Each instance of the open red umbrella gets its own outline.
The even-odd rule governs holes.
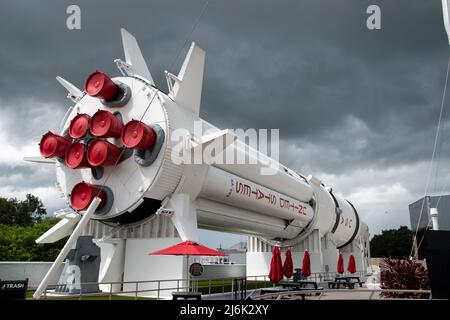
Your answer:
[[[304,257],[303,255],[302,268],[302,273],[305,277],[309,277],[311,274],[311,268],[310,255],[308,251],[309,250],[305,250]]]
[[[343,253],[339,253],[339,255],[337,267],[337,272],[343,274],[344,272],[344,262],[342,254]]]
[[[180,255],[187,256],[186,260],[187,268],[186,270],[189,270],[189,261],[189,256],[193,255],[198,256],[226,256],[226,254],[209,248],[199,244],[193,241],[185,241],[180,243],[164,249],[152,252],[149,254],[156,255]],[[188,279],[189,284],[189,271],[188,271],[187,275]]]
[[[293,264],[292,255],[290,249],[287,249],[286,254],[286,258],[283,265],[282,270],[283,275],[287,278],[289,279],[293,274]]]
[[[355,259],[353,255],[351,254],[349,258],[349,261],[347,271],[353,274],[354,273],[356,272],[356,268]]]
[[[269,278],[272,283],[277,283],[283,279],[282,267],[281,254],[280,250],[278,246],[275,246],[272,252],[272,256],[269,274]]]
[[[187,255],[208,256],[225,256],[226,254],[209,248],[199,244],[193,241],[186,241],[167,248],[150,253],[154,255]]]

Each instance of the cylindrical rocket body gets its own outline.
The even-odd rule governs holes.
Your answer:
[[[262,215],[261,213],[232,206],[227,205],[223,203],[202,198],[196,199],[198,226],[205,229],[242,234],[258,236],[268,239],[291,239],[296,237],[304,229],[304,225],[296,221],[289,224],[283,219],[273,217],[266,215]]]
[[[240,208],[254,211],[263,214],[287,220],[297,220],[302,221],[305,225],[312,220],[314,213],[313,208],[307,203],[302,202],[272,190],[243,178],[229,173],[214,167],[210,166],[201,191],[199,195],[201,197],[216,201]]]
[[[109,142],[124,150],[117,166],[105,167],[101,175],[95,174],[91,168],[84,168],[77,170],[70,169],[62,163],[57,162],[57,179],[63,193],[69,198],[74,185],[83,181],[96,186],[105,186],[107,199],[104,211],[95,214],[93,219],[124,225],[144,221],[162,207],[163,201],[183,187],[195,201],[198,225],[202,228],[260,236],[269,239],[294,239],[308,230],[318,229],[323,234],[330,232],[338,247],[353,239],[357,233],[359,219],[355,210],[348,202],[330,193],[320,184],[316,184],[282,165],[239,140],[229,145],[223,150],[224,154],[233,153],[235,159],[247,159],[247,164],[216,163],[212,165],[204,164],[197,165],[176,163],[173,156],[180,143],[176,136],[180,136],[179,128],[185,130],[196,141],[202,141],[202,136],[196,136],[195,127],[199,123],[204,133],[221,131],[200,118],[189,110],[177,105],[172,98],[158,90],[142,79],[129,77],[114,78],[130,88],[132,98],[124,107],[116,108],[103,104],[97,99],[86,95],[80,100],[66,119],[66,124],[61,134],[66,132],[72,119],[80,113],[91,116],[100,109],[113,113],[125,125],[133,119],[139,119],[147,125],[158,125],[164,136],[160,150],[149,165],[142,166],[136,159],[136,153],[128,152],[118,138],[104,138]],[[271,168],[271,174],[262,174],[265,169]]]

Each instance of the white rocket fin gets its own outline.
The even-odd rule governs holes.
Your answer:
[[[44,243],[53,243],[71,234],[77,223],[81,218],[81,216],[73,212],[63,216],[63,218],[55,225],[34,241],[39,244]]]
[[[450,46],[450,17],[449,19],[450,13],[450,3],[449,5],[450,0],[442,0],[442,3],[443,17],[445,29],[448,37],[449,44]]]
[[[46,158],[39,156],[36,156],[32,157],[24,157],[23,160],[27,162],[42,163],[48,164],[52,164],[56,163],[56,160],[52,158]]]
[[[230,144],[234,143],[237,137],[230,129],[226,129],[219,131],[215,132],[202,136],[199,142],[191,141],[191,144],[194,154],[202,154],[204,162],[210,164],[214,163],[214,157],[219,157],[225,150]],[[203,151],[213,143],[212,149],[213,148],[215,152],[214,156],[208,153],[204,154]]]
[[[205,51],[193,42],[184,61],[178,76],[176,77],[166,72],[166,76],[173,99],[181,106],[188,109],[197,115],[199,114],[201,98],[203,78],[205,58]]]
[[[131,65],[134,74],[143,77],[149,81],[153,86],[154,82],[147,65],[137,42],[136,38],[132,35],[126,30],[122,28],[121,31],[123,46],[125,55],[125,59],[127,64]]]
[[[68,92],[68,98],[75,102],[79,101],[83,96],[84,94],[82,90],[81,90],[71,83],[63,78],[59,76],[57,76],[56,79]]]
[[[168,206],[173,209],[173,213],[170,217],[172,222],[177,230],[179,235],[183,241],[191,240],[192,241],[198,242],[198,232],[197,219],[196,206],[194,201],[190,199],[190,195],[183,193],[173,194],[168,202]]]
[[[224,148],[225,148],[230,144],[234,142],[237,138],[237,136],[229,129],[225,129],[213,133],[202,136],[201,140],[201,144],[204,145],[208,144],[215,140],[219,139],[223,139],[224,142],[225,140],[225,144]]]
[[[200,138],[200,141],[192,141],[191,143],[191,147],[194,148],[205,147],[210,144],[216,141],[222,141],[223,145],[223,150],[225,150],[227,146],[234,142],[237,138],[237,136],[229,129],[225,129],[219,131],[208,134],[205,135]]]

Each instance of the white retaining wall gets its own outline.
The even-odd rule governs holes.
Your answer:
[[[24,280],[27,278],[29,279],[28,286],[29,289],[33,289],[37,288],[40,282],[44,277],[51,266],[53,262],[26,262],[19,261],[17,262],[0,262],[0,280]],[[62,271],[64,263],[59,269],[55,277],[51,278],[49,283],[52,285],[56,284]]]

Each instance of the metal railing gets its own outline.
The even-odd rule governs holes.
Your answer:
[[[369,277],[372,274],[362,271],[355,271],[357,272],[353,273],[346,272],[342,274],[335,272],[321,272],[311,273],[311,275],[307,277],[307,280],[312,281],[318,282],[319,283],[329,281],[333,281],[335,278],[342,277],[354,276],[359,277],[362,279]],[[247,279],[252,279],[256,280],[261,278],[268,281],[268,277],[269,276],[266,275],[262,276],[247,276]]]
[[[316,296],[315,299],[320,300],[327,294],[338,294],[342,297],[334,297],[334,299],[341,300],[345,299],[343,296],[352,294],[356,292],[360,294],[365,293],[370,295],[366,299],[358,298],[364,300],[373,300],[377,299],[390,300],[404,300],[419,299],[423,300],[425,298],[416,298],[412,297],[408,298],[390,297],[383,297],[383,293],[409,294],[426,295],[429,297],[424,300],[427,300],[432,299],[431,292],[430,290],[418,290],[396,289],[354,289],[350,290],[346,289],[327,289],[323,290],[306,290],[286,291],[274,293],[268,293],[257,296],[252,300],[301,300],[299,299],[305,300],[305,296]]]
[[[104,282],[92,282],[78,283],[75,289],[80,291],[76,293],[49,291],[58,287],[61,288],[62,284],[54,285],[49,285],[50,290],[45,290],[43,294],[43,299],[51,299],[55,298],[62,299],[66,298],[71,299],[78,297],[80,300],[87,297],[98,297],[103,296],[107,297],[111,300],[113,296],[132,296],[136,299],[143,298],[154,298],[159,299],[163,296],[162,292],[168,292],[170,296],[172,291],[191,291],[202,292],[203,294],[224,293],[234,293],[235,299],[240,292],[242,300],[245,296],[245,291],[247,286],[245,277],[232,277],[230,278],[214,278],[197,280],[195,279],[170,279],[158,280],[136,281]],[[109,290],[89,293],[82,292],[82,288],[88,286],[96,285],[110,288]],[[115,286],[120,286],[121,290],[116,291],[112,289]],[[208,284],[203,284],[205,282]]]
[[[137,281],[101,282],[95,282],[77,283],[77,289],[80,289],[79,293],[54,292],[44,291],[43,296],[44,299],[55,298],[61,299],[78,297],[80,300],[87,297],[96,297],[103,296],[107,297],[111,300],[115,296],[125,296],[134,297],[134,299],[145,298],[154,298],[159,299],[163,296],[170,296],[171,292],[176,291],[195,291],[207,295],[219,293],[220,294],[231,293],[235,299],[243,299],[247,297],[247,291],[253,290],[252,294],[259,289],[271,286],[276,286],[276,284],[271,283],[267,275],[256,275],[254,276],[238,277],[198,279],[192,278],[155,280]],[[348,274],[340,274],[333,272],[322,272],[320,273],[312,273],[308,278],[309,281],[323,282],[331,280],[338,276],[343,277]],[[83,293],[81,288],[94,285],[103,286],[103,291],[88,293]],[[364,272],[360,271],[351,275],[363,278],[369,275]],[[56,285],[50,285],[49,288],[54,289],[65,285],[58,284]],[[113,290],[115,287],[120,287],[120,290]],[[104,290],[106,286],[109,290]]]

